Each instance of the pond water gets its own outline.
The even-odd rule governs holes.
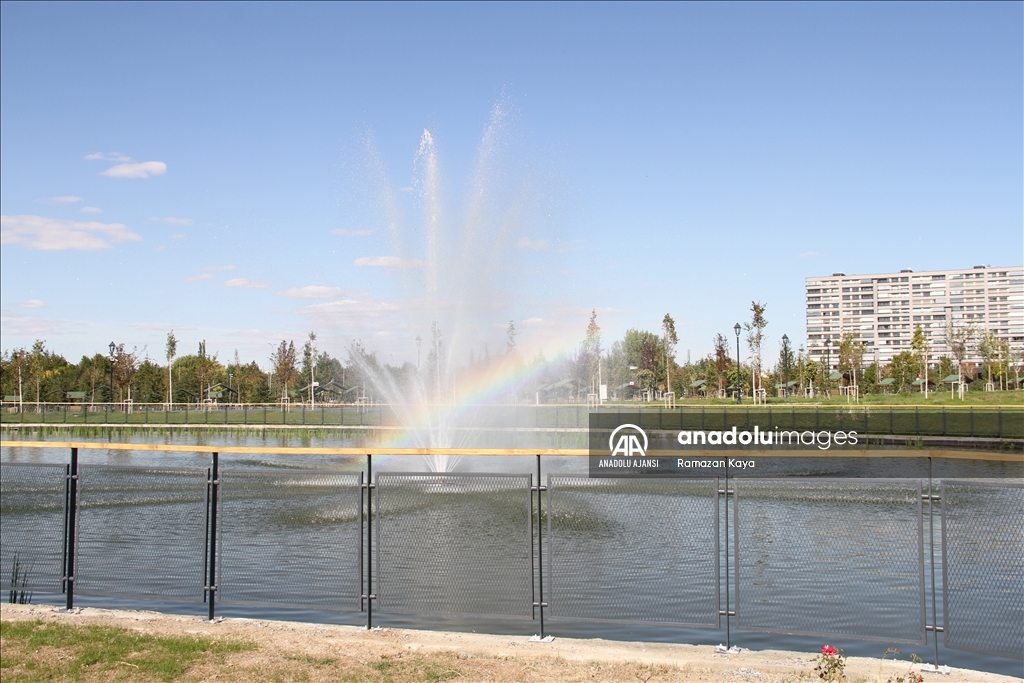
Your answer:
[[[890,646],[934,660],[934,643],[906,643],[933,621],[929,552],[936,552],[936,604],[943,624],[940,520],[936,509],[934,544],[930,543],[926,480],[904,460],[880,459],[856,467],[827,458],[801,458],[770,473],[790,480],[736,479],[725,525],[726,508],[716,480],[588,479],[586,457],[543,457],[542,481],[551,486],[545,496],[543,564],[546,632],[557,636],[719,645],[727,640],[725,622],[714,613],[725,606],[725,552],[728,548],[732,643],[750,649],[790,649],[815,653],[826,642],[857,656],[880,656]],[[466,457],[452,477],[399,475],[426,470],[419,456],[375,456],[376,498],[374,589],[381,596],[374,612],[374,625],[516,634],[536,634],[539,625],[531,616],[539,551],[530,524],[535,457]],[[361,564],[359,474],[365,472],[365,457],[267,454],[221,456],[219,615],[364,625],[367,614],[359,611]],[[202,601],[207,453],[82,450],[78,605],[206,614]],[[1020,596],[1024,594],[1019,555],[1024,553],[1024,513],[1018,488],[996,504],[970,503],[977,514],[1018,518],[1008,535],[979,540],[1009,557],[994,570],[1011,597],[987,603],[987,616],[965,615],[972,630],[958,632],[961,644],[983,639],[986,625],[996,632],[1020,631]],[[150,433],[106,436],[138,443],[274,446],[350,446],[381,438],[362,432],[347,434]],[[1017,470],[1006,463],[959,460],[936,464],[934,477],[1021,481]],[[1022,674],[1021,661],[943,647],[940,637],[939,663],[1013,675]],[[15,468],[4,467],[4,577],[10,574],[9,538],[34,513],[14,506]],[[66,451],[2,447],[2,463],[67,463]],[[551,433],[510,436],[519,445],[549,445]],[[64,598],[40,585],[32,600],[60,604]],[[585,443],[586,432],[558,439],[575,440]]]

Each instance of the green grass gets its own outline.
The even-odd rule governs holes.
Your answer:
[[[252,643],[190,636],[154,636],[114,627],[68,625],[35,621],[0,621],[0,636],[3,642],[3,656],[0,660],[0,672],[4,681],[32,682],[36,681],[97,679],[118,680],[152,680],[171,681],[181,676],[193,665],[212,657],[220,659],[224,654],[256,649]]]

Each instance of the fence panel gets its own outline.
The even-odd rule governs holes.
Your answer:
[[[221,469],[218,497],[218,602],[241,604],[305,606],[334,609],[358,609],[360,590],[360,495],[361,475],[328,471],[291,471],[276,469],[232,470]]]
[[[551,476],[548,485],[548,579],[545,596],[551,618],[642,623],[658,623],[714,628],[719,625],[718,480],[594,479],[579,477]]]
[[[923,644],[925,620],[921,486],[918,480],[768,480],[736,479],[734,485],[737,626],[742,629],[819,636],[841,636]]]
[[[944,645],[951,648],[1020,659],[1024,657],[1024,513],[1024,485],[1016,483],[945,480],[941,486]]]
[[[374,538],[376,563],[375,612],[432,612],[530,617],[533,591],[530,475],[494,474],[425,474],[379,473],[376,478],[375,496],[376,522]]]
[[[84,465],[79,468],[78,527],[76,538],[76,593],[117,594],[202,601],[205,572],[208,474],[206,469]]]
[[[65,526],[67,466],[29,463],[4,463],[0,469],[0,575],[10,600],[12,591],[59,593],[63,590],[66,533]]]

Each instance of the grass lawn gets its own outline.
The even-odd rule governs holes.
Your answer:
[[[122,628],[91,625],[77,626],[37,621],[0,621],[0,640],[2,644],[0,674],[4,682],[123,680],[172,681],[179,678],[193,665],[223,658],[224,654],[254,649],[256,645],[242,641],[220,640],[203,637],[149,635]]]

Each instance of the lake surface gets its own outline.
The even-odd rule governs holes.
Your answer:
[[[936,604],[944,624],[940,521],[936,510],[934,544],[930,542],[926,479],[907,477],[906,462],[877,460],[860,471],[827,458],[805,458],[777,473],[800,477],[786,480],[735,479],[727,513],[717,480],[588,479],[586,457],[544,457],[542,464],[545,485],[543,566],[546,632],[558,636],[717,644],[727,639],[722,619],[728,575],[732,644],[754,649],[779,648],[816,652],[826,642],[857,656],[879,656],[890,646],[934,660],[934,644],[919,642],[924,623],[933,623],[929,553],[936,552]],[[529,605],[536,599],[539,552],[531,526],[531,482],[537,471],[535,457],[465,457],[454,476],[424,475],[425,461],[417,456],[375,456],[375,625],[528,634],[539,630]],[[222,454],[220,461],[218,615],[364,624],[359,602],[365,547],[361,547],[359,482],[367,461],[362,457]],[[77,604],[203,614],[207,454],[81,449]],[[961,502],[968,538],[981,544],[959,560],[965,568],[985,553],[1000,560],[987,569],[1003,583],[977,616],[964,604],[958,643],[974,643],[987,629],[1020,630],[1024,512],[1018,487],[993,503],[968,494]],[[21,508],[12,492],[30,489],[35,476],[55,468],[11,468],[8,463],[66,464],[65,451],[4,448],[4,578],[10,575],[12,540],[18,529],[34,529],[37,543],[53,545],[63,496],[27,495]],[[354,446],[368,437],[194,434],[131,434],[131,442],[273,446]],[[940,664],[1021,675],[1021,662],[940,646]],[[1003,462],[943,461],[940,477],[1007,481],[1016,471]],[[994,516],[1020,520],[1006,534],[976,539],[979,521]],[[56,590],[39,584],[33,601],[59,603],[59,557],[53,566],[38,561],[32,572],[57,572]],[[548,440],[548,435],[516,435],[519,444]]]

